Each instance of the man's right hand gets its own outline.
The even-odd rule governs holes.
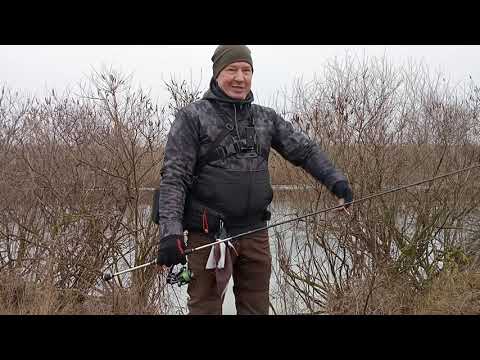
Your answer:
[[[183,235],[170,235],[160,240],[160,242],[157,257],[157,265],[163,265],[170,266],[180,264],[186,264],[186,258],[184,254],[185,250],[185,246],[183,240]]]

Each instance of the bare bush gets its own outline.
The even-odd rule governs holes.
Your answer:
[[[478,89],[474,86],[461,90],[450,85],[441,74],[433,75],[421,64],[395,68],[384,59],[347,57],[341,61],[335,60],[327,64],[324,76],[309,83],[297,82],[294,86],[289,117],[296,127],[318,142],[338,167],[348,175],[357,199],[392,188],[470,166],[478,162]],[[284,279],[289,289],[300,296],[296,311],[312,313],[333,310],[335,301],[343,301],[354,291],[362,290],[362,313],[390,312],[387,307],[373,308],[368,305],[391,279],[402,279],[397,290],[400,296],[391,305],[407,311],[404,305],[411,299],[407,295],[419,294],[429,287],[434,279],[451,266],[466,266],[473,261],[473,244],[477,243],[478,226],[471,220],[477,218],[479,201],[478,171],[473,170],[463,174],[355,205],[351,217],[334,214],[300,223],[289,241],[277,234],[276,241],[278,264],[276,276]],[[303,184],[303,190],[294,192],[292,205],[299,214],[316,211],[332,206],[333,197],[309,176],[278,159],[275,168],[291,184]],[[347,312],[358,313],[358,308],[342,308]]]
[[[156,240],[157,228],[150,221],[149,211],[151,193],[144,189],[157,183],[166,133],[165,114],[154,105],[145,91],[131,89],[129,78],[110,70],[94,73],[88,84],[80,87],[79,93],[58,95],[54,91],[42,101],[30,99],[23,103],[18,100],[2,101],[2,138],[7,138],[2,149],[2,174],[1,201],[2,205],[0,263],[3,272],[41,288],[50,289],[50,299],[31,311],[43,313],[58,313],[66,310],[70,303],[69,297],[53,295],[74,290],[81,295],[82,302],[111,297],[114,288],[101,281],[101,275],[107,268],[117,270],[143,263],[150,259]],[[155,282],[155,269],[135,272],[131,277],[118,278],[118,289],[129,289],[132,298],[130,312],[147,312],[160,299],[149,295],[160,290]]]

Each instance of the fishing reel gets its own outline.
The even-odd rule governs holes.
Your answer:
[[[194,276],[193,272],[187,267],[189,266],[182,266],[180,270],[177,272],[173,271],[175,266],[171,266],[168,274],[166,280],[167,284],[173,285],[176,284],[180,287],[189,283]]]

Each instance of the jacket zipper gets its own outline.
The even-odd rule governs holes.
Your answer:
[[[251,195],[252,181],[252,172],[250,168],[250,163],[247,159],[248,184],[247,195],[246,211],[245,216],[248,217],[250,210]],[[238,139],[240,140],[240,136],[238,128],[237,117],[236,110],[236,106],[237,105],[233,104],[234,110],[234,119],[237,132]]]

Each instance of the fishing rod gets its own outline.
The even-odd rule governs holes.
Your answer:
[[[184,265],[179,272],[173,272],[174,266],[171,266],[168,273],[167,278],[167,283],[172,285],[177,284],[181,286],[188,283],[193,277],[193,273]],[[153,260],[153,261],[134,267],[118,272],[112,274],[110,273],[104,273],[102,277],[104,281],[110,281],[115,277],[125,273],[130,272],[146,267],[153,265],[158,265],[158,259]]]
[[[109,273],[104,273],[103,278],[104,281],[109,281],[115,277],[125,273],[137,270],[148,266],[153,265],[157,263],[157,260],[153,260],[153,261],[146,263],[145,264],[130,268],[113,274]]]
[[[268,229],[291,222],[300,220],[312,216],[328,212],[334,210],[344,208],[351,205],[399,191],[412,187],[437,180],[480,167],[480,163],[472,166],[420,181],[406,185],[401,186],[388,190],[374,194],[369,195],[362,198],[334,206],[297,217],[293,219],[287,220],[270,225],[255,229],[233,236],[221,239],[217,239],[213,242],[205,245],[190,249],[186,249],[184,254],[189,255],[197,251],[220,244],[225,242],[234,240],[244,236]],[[142,268],[150,265],[157,264],[157,259],[148,263],[135,267],[113,274],[104,274],[103,278],[105,281],[109,281],[115,276]],[[184,267],[181,272],[177,274],[180,278],[177,282],[181,285],[183,279],[187,279],[187,274]],[[176,276],[172,272],[173,266],[170,270],[171,275]]]

